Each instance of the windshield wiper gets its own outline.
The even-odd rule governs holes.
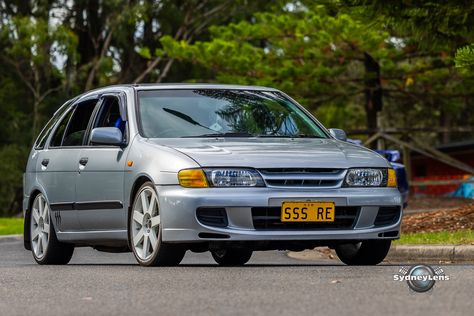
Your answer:
[[[269,134],[259,134],[261,135],[256,135],[256,137],[270,138],[274,137],[272,138],[324,138],[324,137],[317,135],[302,134],[288,135]]]
[[[186,136],[182,136],[182,138],[194,138],[217,137],[254,137],[254,135],[246,132],[226,132],[224,133],[213,133],[198,135]]]
[[[259,134],[255,135],[247,132],[226,132],[224,133],[210,133],[198,135],[184,136],[181,137],[184,138],[194,138],[217,137],[248,137],[269,138],[324,138],[324,137],[317,135],[301,134],[289,135],[267,134]]]
[[[323,137],[318,135],[302,134],[299,134],[295,135],[291,135],[291,137],[296,138],[325,138]]]
[[[201,124],[188,115],[178,111],[171,109],[167,108],[163,108],[164,111],[173,115],[194,125],[196,125],[212,131],[214,131],[214,130],[208,127]]]

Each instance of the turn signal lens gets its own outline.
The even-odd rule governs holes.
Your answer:
[[[387,183],[387,187],[397,187],[397,180],[396,173],[394,169],[388,169],[388,176]]]
[[[209,186],[208,185],[205,174],[204,174],[203,170],[199,169],[185,169],[180,171],[179,170],[178,177],[179,183],[182,187],[193,188],[206,188]]]

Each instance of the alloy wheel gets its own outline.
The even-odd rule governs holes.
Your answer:
[[[158,205],[157,195],[153,189],[149,187],[144,187],[139,194],[139,198],[136,200],[132,210],[132,241],[136,254],[141,260],[145,261],[151,258],[158,247],[159,226],[161,221]]]
[[[50,222],[49,207],[47,202],[43,195],[39,194],[35,199],[33,204],[30,228],[32,249],[35,257],[39,259],[43,258],[47,250],[49,242],[50,236]]]

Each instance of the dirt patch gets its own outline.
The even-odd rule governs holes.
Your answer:
[[[469,203],[457,208],[449,208],[443,209],[438,206],[438,211],[420,212],[405,215],[402,221],[402,233],[417,232],[426,232],[449,231],[454,231],[464,229],[474,229],[474,201],[470,200],[470,203]]]
[[[423,197],[410,197],[408,203],[408,207],[404,210],[405,214],[417,213],[424,212],[446,210],[450,210],[457,209],[474,204],[474,200],[456,197],[437,197],[425,196]]]

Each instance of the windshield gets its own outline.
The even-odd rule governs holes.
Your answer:
[[[138,92],[139,108],[139,114],[143,136],[150,138],[208,137],[220,136],[227,137],[304,137],[327,138],[325,132],[295,104],[278,92],[269,91],[193,89],[194,90],[146,90]]]

